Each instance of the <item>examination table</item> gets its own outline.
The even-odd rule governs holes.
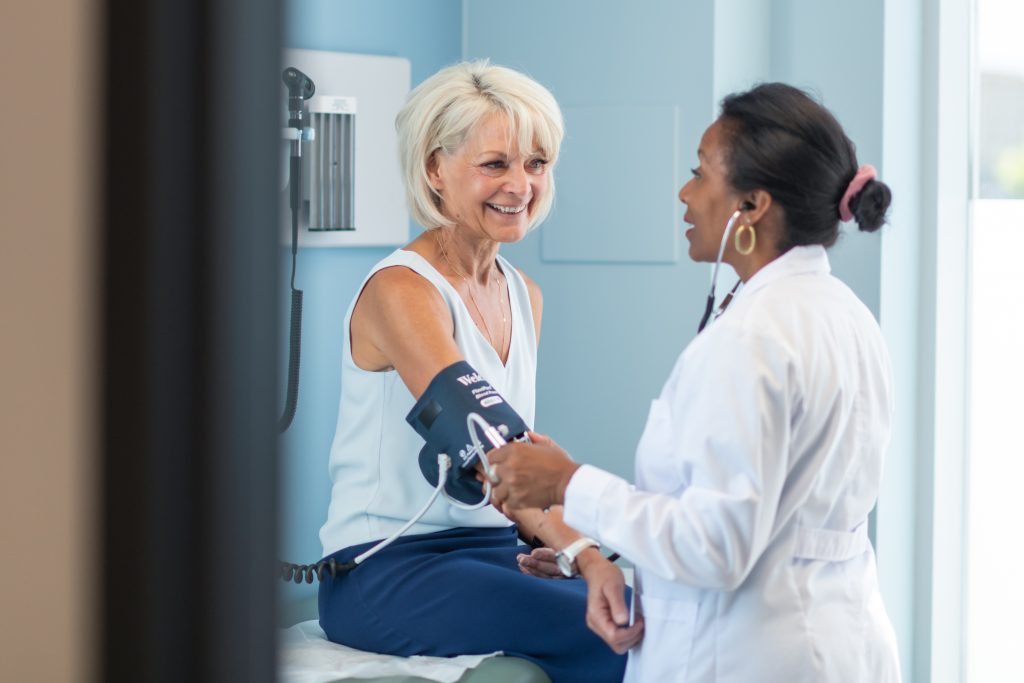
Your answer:
[[[316,600],[315,596],[304,601],[284,606],[282,622],[291,626],[283,633],[296,634],[301,628],[305,641],[316,640],[317,652],[306,655],[283,638],[280,647],[282,661],[278,679],[282,683],[426,683],[443,680],[453,683],[551,683],[549,677],[534,663],[516,657],[496,656],[469,658],[472,667],[454,679],[449,669],[447,678],[437,677],[428,678],[415,675],[386,675],[366,677],[334,677],[332,666],[323,655],[331,655],[330,649],[336,649],[335,656],[344,658],[344,648],[321,640],[323,632],[314,624],[317,614]],[[388,659],[403,660],[397,657]]]

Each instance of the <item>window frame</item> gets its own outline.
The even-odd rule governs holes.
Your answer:
[[[973,42],[975,0],[931,0],[924,3],[923,20],[922,196],[921,211],[922,225],[935,227],[933,234],[922,233],[920,373],[919,378],[919,488],[917,502],[919,536],[915,606],[915,679],[944,683],[960,683],[965,679],[964,651],[966,512],[969,388],[969,322],[971,153]]]

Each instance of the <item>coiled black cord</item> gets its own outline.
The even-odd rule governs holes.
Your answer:
[[[357,566],[355,562],[351,561],[340,563],[333,558],[326,561],[321,561],[311,565],[300,565],[281,561],[280,574],[281,579],[286,582],[290,581],[300,585],[304,581],[308,584],[312,583],[315,577],[317,581],[322,581],[326,572],[332,579],[341,574],[347,573]]]

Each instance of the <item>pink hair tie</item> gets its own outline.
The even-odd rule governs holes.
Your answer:
[[[842,221],[847,222],[853,219],[853,215],[849,207],[850,200],[861,191],[866,183],[877,178],[877,170],[871,165],[863,165],[858,170],[854,177],[850,182],[839,204],[839,214]]]

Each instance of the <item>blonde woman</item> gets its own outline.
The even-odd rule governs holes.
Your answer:
[[[406,416],[438,371],[465,359],[499,391],[529,426],[534,422],[536,360],[542,313],[541,289],[499,254],[500,245],[519,241],[548,215],[554,196],[553,172],[563,134],[562,114],[552,95],[534,80],[512,70],[482,62],[462,63],[440,71],[416,88],[396,120],[408,205],[425,232],[378,263],[366,278],[346,316],[338,426],[329,461],[333,486],[328,518],[320,532],[325,558],[346,562],[398,529],[419,510],[432,491],[416,461],[424,442],[406,422]],[[365,650],[402,655],[453,655],[501,651],[536,662],[556,682],[621,681],[626,662],[585,627],[586,585],[580,580],[556,580],[552,550],[531,552],[521,539],[561,548],[581,537],[562,522],[560,511],[523,510],[508,518],[490,506],[468,512],[441,499],[403,537],[348,573],[320,584],[320,623],[330,640]],[[595,571],[614,569],[593,547],[577,560]]]

